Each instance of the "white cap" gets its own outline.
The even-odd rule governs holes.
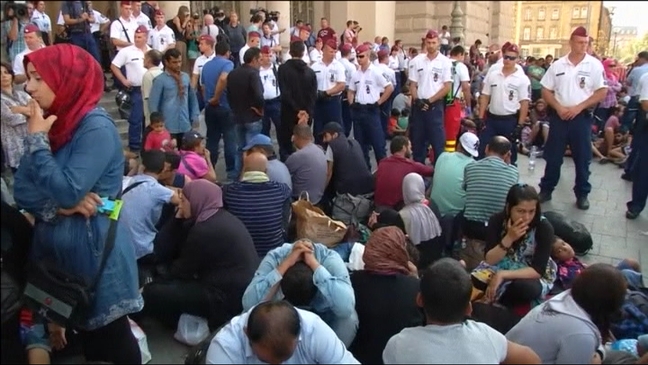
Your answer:
[[[464,150],[475,158],[479,155],[479,144],[480,142],[478,137],[474,133],[470,132],[466,132],[460,136],[459,141]]]

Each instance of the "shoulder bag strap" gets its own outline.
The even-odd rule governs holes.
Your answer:
[[[197,176],[197,175],[194,169],[186,162],[185,157],[184,155],[181,155],[181,161],[183,165],[189,172],[195,176]]]
[[[124,33],[127,39],[128,43],[132,43],[129,36],[127,31],[124,25],[119,18],[117,20],[121,25]]]

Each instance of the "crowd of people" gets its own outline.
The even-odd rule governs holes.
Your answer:
[[[625,167],[623,178],[632,182],[632,199],[627,206],[626,218],[639,218],[648,197],[648,51],[641,52],[626,79],[619,79],[617,61],[591,55],[591,38],[584,27],[574,29],[566,57],[521,60],[517,44],[492,45],[484,56],[479,39],[466,51],[445,27],[424,33],[420,51],[379,36],[372,42],[360,42],[361,25],[351,20],[340,37],[323,18],[318,32],[300,21],[290,29],[279,29],[274,14],[258,10],[245,30],[235,14],[212,8],[201,20],[184,6],[170,21],[155,2],[121,1],[119,18],[110,24],[110,39],[116,51],[109,65],[120,109],[128,117],[128,142],[124,148],[112,116],[98,105],[110,87],[91,28],[101,17],[88,2],[67,1],[60,10],[69,42],[54,42],[51,28],[15,16],[9,18],[10,62],[1,64],[3,188],[2,195],[2,358],[9,362],[48,363],[77,338],[86,362],[142,363],[142,350],[132,329],[146,317],[175,330],[186,314],[202,319],[211,333],[199,345],[206,363],[379,363],[648,364],[648,295],[636,257],[616,265],[581,263],[567,237],[559,237],[542,211],[559,181],[564,155],[573,157],[576,175],[574,191],[577,209],[589,209],[589,165],[593,157]],[[541,152],[547,163],[539,190],[521,181],[517,154]],[[44,2],[32,2],[31,19],[42,19]],[[286,30],[292,35],[287,55],[277,39]],[[226,177],[216,173],[222,140]]]

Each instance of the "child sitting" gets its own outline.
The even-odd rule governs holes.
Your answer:
[[[405,135],[408,128],[409,123],[409,119],[410,109],[406,108],[401,111],[401,114],[397,122],[397,127],[395,131],[394,130],[395,135]]]
[[[152,112],[150,118],[150,122],[149,129],[145,136],[144,151],[153,150],[171,151],[175,149],[176,145],[175,140],[171,138],[169,131],[165,128],[164,119],[161,113],[157,112]]]
[[[404,135],[407,127],[403,128],[401,126],[401,120],[403,117],[403,113],[409,110],[405,109],[404,108],[402,112],[395,108],[391,110],[391,114],[388,126],[388,137],[391,138],[398,135]],[[405,120],[407,120],[407,116],[405,116]]]
[[[556,283],[562,290],[570,289],[573,282],[576,277],[586,266],[576,257],[573,249],[570,245],[560,238],[556,238],[552,248],[551,258],[557,263],[557,276]]]

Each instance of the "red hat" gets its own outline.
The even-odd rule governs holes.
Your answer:
[[[577,36],[578,37],[588,37],[587,31],[585,27],[579,26],[572,32],[571,37]]]
[[[296,36],[291,36],[290,42],[293,43],[293,42],[302,41],[302,39],[300,37]]]
[[[271,50],[272,49],[268,46],[265,46],[261,47],[261,53],[264,54],[268,54],[268,55],[272,53]]]
[[[162,15],[163,16],[165,15],[163,11],[161,9],[157,9],[156,11],[155,9],[154,16]]]
[[[261,38],[261,34],[259,32],[255,31],[252,31],[248,33],[248,38]]]
[[[437,31],[433,30],[428,30],[428,31],[425,36],[425,39],[431,39],[438,38],[439,36]]]
[[[303,25],[299,27],[299,30],[302,31],[302,30],[306,31],[311,32],[311,27],[307,25]]]
[[[377,54],[377,55],[379,59],[383,59],[389,56],[389,52],[387,50],[381,49]]]
[[[503,52],[513,52],[519,54],[519,47],[515,44],[508,42],[507,41],[508,46],[504,49],[503,48]]]
[[[121,1],[120,4],[122,6],[129,6],[131,5],[131,1]]]
[[[501,49],[502,53],[503,51],[504,53],[511,44],[511,42],[508,42],[508,41],[502,45]]]
[[[334,50],[337,50],[337,41],[334,39],[330,39],[326,41],[324,45]]]
[[[143,33],[148,33],[148,28],[146,26],[142,25],[141,25],[137,27],[135,31],[136,34]]]
[[[370,51],[371,49],[368,45],[364,44],[362,44],[356,48],[356,53],[358,54]]]
[[[216,43],[215,39],[210,35],[206,34],[204,34],[199,37],[199,42],[202,41],[206,41],[207,43],[212,45]]]
[[[345,43],[340,46],[340,52],[343,53],[350,53],[353,48],[351,44],[349,43]]]
[[[25,35],[26,34],[35,33],[40,31],[39,29],[36,25],[32,24],[27,24],[29,25],[26,25],[23,31]]]

